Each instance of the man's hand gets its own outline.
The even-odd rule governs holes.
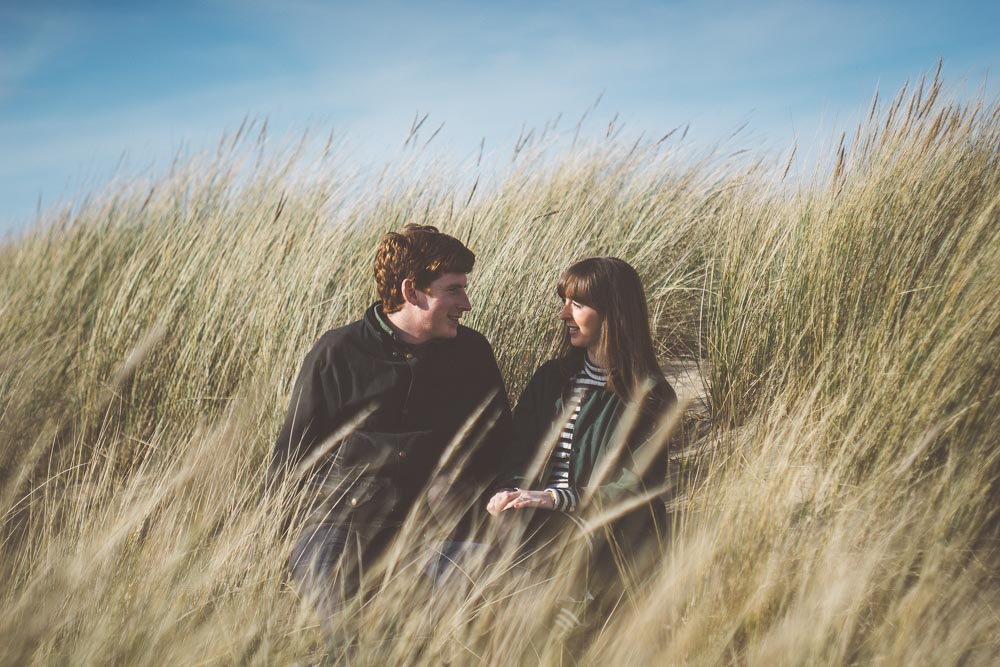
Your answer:
[[[502,512],[509,509],[531,508],[554,509],[554,500],[551,494],[545,491],[537,491],[517,489],[497,492],[490,500],[487,506],[488,513],[496,517]]]

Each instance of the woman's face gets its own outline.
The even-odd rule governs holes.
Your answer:
[[[567,297],[558,317],[567,325],[570,343],[573,347],[596,350],[597,346],[600,342],[601,332],[601,317],[596,309],[579,303]]]

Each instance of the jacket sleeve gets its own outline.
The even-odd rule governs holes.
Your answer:
[[[267,484],[271,486],[281,481],[289,470],[305,458],[312,449],[333,431],[336,407],[339,403],[339,392],[331,374],[327,372],[327,347],[321,339],[307,355],[294,385],[284,423],[274,445],[267,475]]]
[[[509,446],[511,438],[511,411],[502,376],[491,348],[487,345],[481,370],[479,374],[481,378],[480,388],[484,397],[492,393],[493,397],[483,416],[485,422],[489,424],[488,430],[481,432],[479,443],[470,463],[470,480],[478,489],[489,488],[495,479],[505,452]]]
[[[624,436],[626,441],[622,459],[609,476],[610,481],[594,490],[594,499],[601,506],[606,508],[625,501],[631,497],[637,497],[658,487],[665,482],[668,462],[664,444],[654,438],[660,419],[676,405],[677,400],[675,392],[666,379],[656,384],[646,397],[633,426]],[[609,450],[614,449],[614,444],[610,443]],[[645,470],[639,470],[640,464]]]

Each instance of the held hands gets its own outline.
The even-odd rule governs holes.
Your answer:
[[[546,491],[538,491],[518,489],[512,490],[503,490],[496,493],[488,502],[487,510],[492,516],[497,516],[502,512],[509,509],[531,508],[554,509],[554,498]]]

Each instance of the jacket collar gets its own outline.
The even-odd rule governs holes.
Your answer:
[[[419,358],[423,357],[441,345],[444,341],[432,340],[420,345],[414,345],[404,342],[398,335],[389,322],[380,302],[376,302],[366,310],[364,319],[366,326],[382,343],[390,352],[398,352],[414,355]]]
[[[399,338],[391,326],[381,304],[375,303],[370,308],[368,312],[372,315],[372,320],[381,334],[389,337],[400,344],[404,344]]]
[[[390,325],[386,317],[381,304],[377,301],[367,309],[363,318],[363,321],[368,332],[385,347],[393,351],[407,351],[412,347],[403,342],[396,334]]]

